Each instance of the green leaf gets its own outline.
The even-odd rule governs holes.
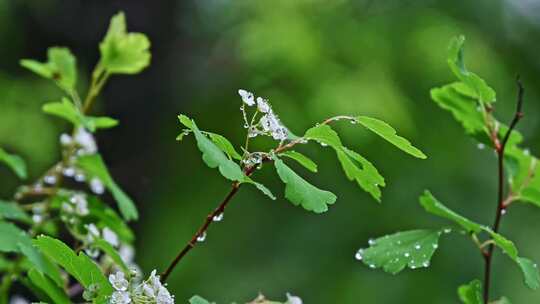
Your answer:
[[[292,159],[296,161],[304,167],[310,171],[316,173],[317,171],[317,164],[315,163],[310,159],[306,156],[298,152],[294,151],[287,151],[280,153],[280,156],[284,156]]]
[[[32,245],[32,241],[26,233],[14,225],[10,223],[0,221],[0,252],[11,252],[22,253],[29,261],[36,268],[42,273],[48,275],[57,285],[61,286],[63,283],[59,270]]]
[[[534,290],[538,289],[540,286],[540,275],[536,264],[526,258],[518,257],[516,260],[524,275],[525,282],[528,287]]]
[[[467,134],[478,138],[483,142],[489,142],[482,112],[478,110],[478,105],[476,101],[469,96],[463,94],[459,92],[460,83],[453,83],[439,88],[432,89],[430,93],[432,98],[439,107],[452,113],[452,114],[457,121],[461,123]]]
[[[82,169],[89,178],[97,178],[101,180],[114,197],[125,220],[136,220],[138,217],[138,213],[134,203],[120,188],[111,177],[103,160],[99,154],[94,154],[92,155],[87,155],[79,157],[77,161],[77,166]]]
[[[352,181],[356,181],[359,186],[367,192],[370,193],[379,203],[381,200],[381,191],[379,187],[383,187],[386,185],[383,177],[379,173],[377,169],[367,160],[357,153],[344,147],[336,149],[337,156],[348,179]]]
[[[382,237],[374,240],[370,240],[370,247],[366,249],[360,249],[357,254],[357,258],[361,259],[363,263],[367,265],[371,268],[381,268],[386,272],[393,274],[397,274],[407,266],[412,269],[429,266],[431,258],[438,247],[438,243],[441,232],[440,230],[412,230],[410,231],[400,232]]]
[[[273,194],[267,187],[262,184],[255,181],[254,180],[247,176],[245,176],[245,178],[242,182],[242,183],[246,183],[254,185],[255,187],[270,198],[270,199],[275,200],[276,198]]]
[[[360,187],[365,191],[371,194],[376,200],[380,202],[381,194],[380,187],[385,186],[384,178],[380,175],[376,168],[367,160],[357,153],[344,147],[338,135],[330,126],[323,124],[314,127],[308,130],[304,136],[307,140],[314,140],[318,142],[322,145],[330,146],[334,149],[345,173],[348,179],[352,181],[355,180]]]
[[[237,152],[232,144],[228,139],[221,135],[214,133],[208,132],[208,134],[210,138],[218,148],[220,148],[223,152],[227,154],[229,158],[240,160],[242,159],[242,156]]]
[[[335,203],[337,197],[332,193],[328,191],[322,190],[314,186],[295,173],[292,169],[285,165],[281,159],[275,158],[274,163],[278,174],[281,180],[286,184],[285,197],[296,206],[301,205],[304,209],[318,213],[322,213],[328,211],[328,205]]]
[[[501,235],[484,226],[484,227],[481,228],[488,233],[492,238],[492,239],[498,247],[512,259],[512,260],[517,261],[518,257],[518,251],[516,247],[513,242],[507,239]]]
[[[426,190],[420,198],[420,203],[428,213],[430,213],[450,220],[456,223],[469,232],[478,233],[484,230],[482,226],[456,213],[445,206],[440,202],[427,190]]]
[[[4,163],[6,165],[21,179],[26,179],[27,175],[27,173],[26,164],[22,158],[16,155],[7,153],[6,151],[1,148],[0,149],[0,163]]]
[[[26,59],[21,60],[20,64],[24,67],[45,78],[55,80],[62,89],[69,93],[75,89],[77,78],[76,59],[68,48],[60,47],[50,47],[47,52],[48,58],[48,62],[42,63],[34,60]]]
[[[504,297],[502,297],[502,298],[492,304],[511,304],[510,300],[508,298]]]
[[[179,117],[181,121],[184,120],[184,125],[189,128],[190,126],[194,134],[197,141],[197,145],[202,154],[203,161],[211,168],[218,168],[219,172],[226,178],[232,181],[237,181],[241,182],[244,181],[245,176],[240,166],[226,156],[223,151],[200,131],[193,120],[186,121],[190,119],[185,116],[181,115]]]
[[[356,121],[365,127],[381,137],[403,151],[413,156],[424,160],[427,156],[421,151],[415,147],[406,139],[398,135],[397,134],[395,129],[385,122],[377,119],[365,116],[360,116],[356,118]]]
[[[92,285],[97,285],[99,298],[103,298],[107,297],[112,293],[113,289],[107,279],[101,271],[98,265],[89,258],[82,252],[78,255],[61,241],[47,236],[41,236],[34,240],[34,244],[46,255],[52,260],[63,268],[79,282],[83,287],[88,288]]]
[[[457,78],[465,84],[478,98],[481,103],[491,103],[496,101],[496,93],[492,88],[488,86],[486,82],[477,75],[472,72],[468,71],[465,65],[463,57],[463,48],[465,40],[465,36],[458,36],[451,41],[449,49],[448,62],[450,68]]]
[[[61,288],[49,279],[35,269],[31,269],[28,273],[28,277],[33,284],[40,289],[45,293],[56,303],[62,304],[64,303],[68,304],[71,303],[69,297],[62,288]]]
[[[131,74],[135,74],[140,72],[150,64],[151,55],[149,50],[150,46],[150,42],[147,36],[141,33],[128,33],[126,29],[126,24],[124,12],[120,12],[112,17],[107,34],[99,47],[101,55],[101,63],[106,70],[110,73]]]
[[[214,304],[212,301],[212,303],[201,297],[197,295],[196,295],[191,298],[190,297],[189,303],[192,304]]]
[[[4,219],[17,220],[26,223],[32,222],[30,217],[17,203],[0,200],[0,219]]]
[[[114,247],[106,241],[100,238],[97,238],[92,244],[94,247],[99,249],[104,252],[108,256],[116,263],[116,265],[120,267],[124,273],[129,273],[129,269],[128,267],[122,259]]]
[[[97,129],[102,129],[114,127],[118,124],[117,120],[107,117],[97,117],[87,116],[83,115],[79,109],[70,101],[66,98],[62,98],[62,102],[52,102],[44,104],[42,108],[44,112],[53,115],[57,116],[66,120],[72,123],[75,127],[83,126],[87,129],[93,132]]]
[[[482,282],[479,280],[475,280],[465,285],[461,285],[458,289],[458,294],[461,301],[465,304],[484,304],[482,293]]]
[[[310,140],[314,140],[320,143],[320,144],[330,146],[336,149],[343,146],[341,141],[338,135],[329,125],[325,124],[321,124],[311,128],[306,131],[304,138]]]

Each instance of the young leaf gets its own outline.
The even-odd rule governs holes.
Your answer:
[[[112,17],[107,34],[99,47],[101,55],[101,63],[106,70],[110,73],[133,74],[138,73],[149,65],[151,56],[149,49],[150,47],[150,42],[144,33],[128,33],[126,29],[125,13],[121,12]]]
[[[441,232],[440,230],[412,230],[410,231],[400,232],[382,237],[374,240],[370,240],[370,247],[366,249],[360,249],[357,254],[357,258],[362,260],[362,262],[372,268],[381,268],[386,272],[393,274],[397,274],[407,266],[412,269],[429,266],[431,258],[438,247],[438,243]]]
[[[534,290],[538,289],[540,286],[540,275],[538,271],[537,265],[528,259],[520,257],[519,256],[516,260],[523,273],[526,285],[530,288]]]
[[[28,277],[33,284],[47,294],[54,303],[63,304],[63,303],[67,304],[71,303],[68,295],[66,295],[65,291],[53,282],[47,277],[42,274],[35,269],[31,269],[28,273]]]
[[[306,156],[298,152],[294,151],[287,151],[280,153],[280,156],[284,156],[292,159],[296,161],[304,167],[310,171],[316,173],[317,171],[317,164],[315,163],[310,159]]]
[[[21,179],[26,179],[27,175],[26,165],[23,159],[17,155],[11,154],[8,153],[1,148],[0,149],[0,163],[4,163],[6,165]]]
[[[41,63],[37,61],[28,59],[24,59],[19,62],[24,67],[45,78],[52,79],[56,81],[59,86],[67,92],[72,92],[75,88],[77,78],[76,59],[68,48],[58,47],[52,47],[48,49],[48,61],[45,63]]]
[[[336,149],[337,156],[348,179],[352,181],[356,181],[359,186],[367,192],[370,193],[379,203],[381,200],[381,191],[379,187],[385,187],[385,181],[376,168],[367,160],[357,153],[344,147]]]
[[[479,280],[475,280],[465,285],[461,285],[458,289],[458,294],[461,301],[465,304],[484,304],[482,293],[482,282]]]
[[[295,205],[301,205],[304,209],[318,213],[322,213],[328,211],[328,205],[333,204],[336,200],[337,197],[332,193],[328,191],[322,190],[312,185],[306,181],[287,166],[279,158],[275,158],[274,163],[278,174],[281,180],[286,184],[285,195],[286,198]]]
[[[333,147],[335,149],[343,146],[338,134],[327,124],[322,124],[311,128],[306,131],[304,138],[310,140],[314,140],[320,143],[321,145],[325,145]]]
[[[112,287],[107,279],[103,274],[97,264],[96,264],[82,252],[78,255],[61,241],[47,236],[41,236],[34,240],[34,244],[46,255],[52,260],[63,268],[87,289],[92,285],[98,286],[97,292],[100,298],[108,297],[113,291]]]
[[[77,161],[77,166],[83,170],[90,178],[96,177],[101,180],[111,193],[117,202],[121,213],[126,220],[136,220],[138,217],[138,212],[133,202],[120,188],[111,177],[103,160],[99,154],[94,154],[92,155],[87,155],[79,157]]]
[[[0,200],[0,219],[8,219],[20,221],[25,223],[29,223],[31,220],[30,216],[22,209],[21,209],[17,203]]]
[[[428,212],[435,215],[448,219],[456,223],[469,232],[478,233],[482,231],[483,227],[477,223],[473,222],[449,209],[440,202],[427,190],[426,190],[420,198],[420,203],[424,208]]]
[[[79,109],[71,102],[67,98],[63,98],[61,102],[52,102],[44,104],[42,108],[44,112],[53,115],[63,118],[72,123],[75,127],[82,126],[91,131],[91,132],[95,132],[96,129],[102,129],[114,127],[118,124],[117,120],[107,117],[97,117],[87,116],[83,115]]]
[[[361,124],[368,129],[375,133],[395,146],[405,152],[417,158],[424,159],[428,157],[421,151],[415,147],[406,139],[396,134],[396,130],[389,125],[385,122],[377,119],[365,116],[360,116],[356,118],[357,122]]]
[[[457,78],[470,88],[470,90],[474,91],[481,103],[491,103],[496,101],[496,95],[494,90],[486,84],[486,82],[477,75],[467,70],[463,60],[463,47],[465,40],[465,36],[458,36],[451,41],[449,49],[448,62],[450,68]]]

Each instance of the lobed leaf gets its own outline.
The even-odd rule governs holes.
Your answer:
[[[406,139],[398,135],[397,134],[395,129],[385,122],[381,120],[365,116],[360,116],[356,118],[356,121],[365,127],[381,137],[403,151],[413,156],[422,159],[428,158],[422,151],[415,147]]]
[[[122,215],[127,220],[136,220],[138,217],[138,212],[134,203],[121,189],[112,178],[103,160],[99,154],[95,154],[89,155],[82,156],[77,159],[77,166],[83,170],[90,178],[96,177],[102,181],[103,183],[111,193],[115,199]]]
[[[110,73],[131,74],[135,74],[140,72],[150,64],[151,55],[149,50],[150,46],[150,42],[146,35],[139,33],[128,33],[126,29],[126,24],[124,12],[120,12],[112,17],[107,34],[99,46],[101,57],[101,63],[106,70]]]
[[[318,188],[309,183],[297,174],[291,169],[280,159],[276,157],[274,160],[276,170],[280,178],[286,184],[285,192],[285,196],[292,204],[297,206],[300,205],[305,209],[317,213],[322,213],[328,211],[328,205],[335,203],[337,197],[332,193]]]
[[[357,254],[357,258],[362,260],[362,262],[372,268],[381,268],[386,272],[393,274],[397,274],[406,267],[413,269],[429,266],[431,258],[438,247],[439,238],[441,234],[441,230],[412,230],[410,231],[400,232],[382,237],[374,240],[370,240],[370,247],[366,249],[360,249]]]
[[[24,161],[20,156],[14,154],[10,154],[1,148],[0,149],[0,163],[4,163],[6,165],[21,179],[26,179],[27,175],[26,163]]]
[[[75,57],[68,48],[60,47],[52,47],[47,50],[48,61],[44,63],[29,59],[23,59],[19,62],[22,66],[45,78],[55,80],[58,85],[64,90],[69,93],[73,92],[75,89],[77,78],[76,58]]]
[[[465,304],[484,304],[482,293],[482,282],[479,280],[475,280],[465,285],[461,285],[458,289],[458,295],[461,301]]]

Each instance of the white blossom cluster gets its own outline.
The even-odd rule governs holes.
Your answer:
[[[246,127],[249,128],[248,132],[249,137],[254,137],[258,135],[268,135],[272,137],[276,140],[283,141],[288,138],[289,131],[282,123],[273,111],[271,106],[266,99],[259,97],[255,98],[254,94],[243,89],[239,89],[238,92],[244,103],[248,106],[257,106],[257,111],[263,114],[258,123],[259,124],[253,125],[249,124],[244,113],[244,117],[246,121]],[[244,107],[241,107],[242,111],[244,111]]]
[[[109,275],[109,281],[115,290],[111,296],[110,301],[111,304],[162,304],[174,304],[174,298],[167,289],[161,282],[158,275],[156,275],[156,270],[153,270],[148,279],[142,282],[138,282],[135,278],[137,274],[127,277],[121,270]]]

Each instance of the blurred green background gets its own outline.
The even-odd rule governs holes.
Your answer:
[[[483,261],[470,241],[459,235],[444,237],[429,269],[408,270],[396,276],[369,269],[354,259],[354,253],[372,237],[407,229],[439,227],[448,223],[425,214],[417,202],[418,195],[427,187],[450,207],[471,218],[489,224],[494,216],[496,200],[496,159],[491,151],[479,150],[447,112],[438,109],[429,97],[429,88],[454,80],[446,65],[446,46],[452,36],[466,34],[466,63],[498,91],[497,114],[505,120],[511,118],[515,96],[514,76],[520,73],[526,88],[525,117],[520,127],[533,154],[540,149],[540,56],[540,3],[533,0],[426,1],[368,0],[286,0],[110,1],[0,0],[0,146],[24,156],[35,178],[59,157],[58,136],[68,125],[41,113],[41,104],[59,97],[61,93],[47,82],[18,67],[19,58],[44,59],[47,46],[66,45],[77,55],[81,78],[88,74],[99,55],[97,47],[114,12],[125,10],[130,30],[147,33],[152,41],[152,66],[135,77],[114,77],[105,89],[96,110],[121,120],[120,127],[98,134],[100,149],[118,182],[135,198],[141,211],[141,220],[133,225],[137,233],[137,260],[146,271],[164,268],[230,188],[219,174],[205,166],[191,137],[179,144],[174,140],[180,128],[175,115],[182,112],[196,118],[201,128],[221,133],[239,144],[244,136],[236,90],[243,87],[269,99],[285,124],[297,134],[326,117],[338,114],[367,114],[389,122],[430,156],[425,162],[408,156],[361,128],[346,124],[337,126],[344,142],[370,159],[388,180],[380,206],[344,176],[331,151],[307,146],[300,149],[319,163],[319,175],[299,170],[306,179],[338,194],[338,201],[324,216],[308,213],[283,200],[283,187],[269,167],[256,173],[280,197],[273,202],[249,186],[241,190],[225,214],[224,221],[211,227],[206,242],[192,251],[172,274],[168,284],[180,304],[196,293],[220,303],[252,300],[259,291],[273,299],[283,299],[286,291],[300,296],[308,303],[457,303],[456,286],[482,276]],[[520,203],[505,216],[501,232],[516,242],[522,254],[540,262],[540,210]],[[497,253],[494,262],[493,298],[506,294],[514,303],[540,303],[540,295],[525,288],[520,272],[510,260]],[[17,184],[11,173],[0,167],[0,197],[9,197]]]

